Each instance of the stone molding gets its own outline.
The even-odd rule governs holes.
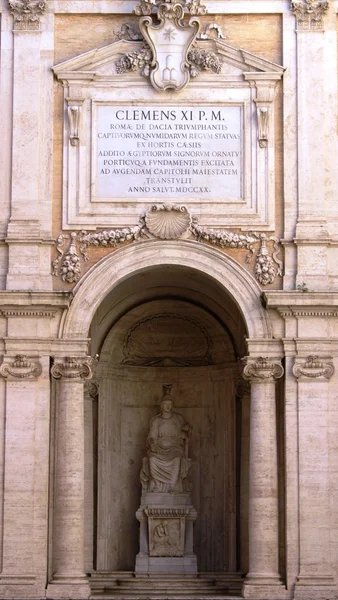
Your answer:
[[[152,508],[148,508],[150,507],[144,509],[145,514],[150,517],[161,517],[168,518],[183,517],[188,516],[191,510],[190,508],[158,508],[160,507]]]
[[[92,372],[91,365],[93,361],[91,357],[71,357],[67,356],[62,360],[56,359],[56,360],[51,369],[51,373],[53,378],[60,380],[76,380],[74,379],[87,380],[92,377]]]
[[[297,26],[297,30],[305,31],[318,30],[323,29],[323,17],[329,7],[329,4],[328,0],[291,0],[290,8],[296,18]]]
[[[338,318],[338,309],[322,309],[318,308],[310,309],[312,308],[300,309],[295,309],[291,308],[277,308],[279,314],[284,318],[289,318],[294,317],[296,318],[303,317]]]
[[[10,12],[14,18],[14,30],[40,30],[40,17],[45,11],[47,4],[46,0],[9,0],[8,4]]]
[[[14,357],[14,361],[11,357],[6,358],[6,362],[3,362],[0,368],[0,375],[10,380],[31,379],[35,380],[41,375],[42,371],[42,367],[40,362],[35,360],[31,360],[27,355],[19,354]],[[7,362],[7,360],[11,360],[11,362]]]
[[[275,361],[271,360],[267,357],[260,357],[255,361],[253,363],[251,358],[245,358],[248,362],[245,366],[243,370],[243,378],[251,382],[258,380],[266,381],[270,380],[271,381],[279,379],[283,376],[284,370],[280,362]]]
[[[11,317],[15,317],[19,318],[24,317],[39,317],[54,318],[56,314],[56,310],[41,310],[21,309],[6,309],[0,310],[0,314],[7,318]]]
[[[198,223],[198,219],[192,215],[186,206],[167,203],[152,206],[140,219],[138,224],[133,227],[106,230],[90,233],[84,231],[67,234],[60,234],[56,241],[56,250],[59,254],[52,264],[52,275],[61,277],[62,281],[71,284],[78,282],[82,275],[81,271],[82,263],[80,254],[84,262],[88,260],[88,247],[115,248],[122,243],[140,240],[172,240],[193,238],[200,242],[207,242],[216,246],[221,249],[228,248],[247,250],[246,262],[250,263],[254,253],[256,244],[260,244],[255,263],[254,274],[257,281],[264,286],[273,283],[276,277],[282,275],[283,263],[278,257],[280,249],[279,240],[274,236],[268,236],[264,233],[252,232],[246,234],[228,230],[218,230],[204,227]],[[63,246],[66,239],[70,240],[68,248],[64,253]],[[268,242],[272,242],[274,251],[270,253],[267,247]]]
[[[293,367],[293,375],[298,379],[304,377],[313,379],[317,379],[322,377],[328,380],[332,377],[335,371],[334,366],[332,362],[332,357],[325,357],[321,358],[316,355],[310,355],[305,359],[302,360],[305,362],[299,362],[301,359],[296,358]]]

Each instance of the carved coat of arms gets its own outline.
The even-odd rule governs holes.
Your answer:
[[[184,6],[176,0],[167,0],[158,4],[158,15],[159,23],[154,24],[151,16],[145,16],[141,18],[139,24],[141,32],[151,49],[153,54],[150,77],[153,87],[159,91],[168,89],[179,90],[183,88],[188,84],[190,77],[188,53],[200,30],[200,21],[192,16],[187,24],[183,22],[184,14]],[[192,10],[190,14],[195,14]]]

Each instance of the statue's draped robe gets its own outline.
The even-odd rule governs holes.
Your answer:
[[[169,418],[165,418],[161,415],[156,416],[151,420],[149,435],[147,441],[149,449],[148,453],[150,477],[155,484],[156,490],[163,492],[170,491],[173,487],[177,488],[176,491],[183,491],[182,485],[182,481],[186,475],[186,470],[187,466],[184,457],[184,445],[187,432],[182,429],[184,426],[189,427],[183,416],[177,413],[173,412]]]

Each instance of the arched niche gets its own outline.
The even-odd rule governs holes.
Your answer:
[[[141,303],[127,312],[112,326],[102,346],[96,376],[99,383],[98,424],[97,525],[97,570],[102,571],[133,571],[138,550],[138,525],[135,514],[140,502],[141,487],[139,477],[143,457],[146,452],[146,440],[151,418],[158,413],[163,386],[169,383],[176,401],[175,407],[193,427],[189,453],[192,460],[192,497],[198,516],[195,526],[194,541],[200,572],[236,572],[236,555],[237,545],[236,516],[238,508],[236,461],[236,417],[235,386],[240,372],[233,340],[226,325],[199,303],[176,297],[162,297]]]
[[[240,464],[248,460],[246,442],[245,457],[241,448],[241,416],[235,398],[235,388],[241,369],[239,361],[246,353],[245,338],[270,339],[270,328],[266,313],[260,305],[260,288],[252,277],[235,261],[212,247],[194,242],[156,242],[139,242],[115,251],[90,270],[74,291],[74,300],[66,317],[62,334],[65,339],[91,338],[91,355],[98,354],[99,358],[95,377],[99,385],[98,411],[87,418],[87,427],[94,431],[94,459],[87,469],[87,489],[95,489],[92,502],[88,496],[86,519],[86,570],[92,570],[92,563],[100,571],[132,570],[137,549],[138,526],[135,516],[140,496],[139,469],[145,450],[145,441],[150,418],[157,413],[163,384],[172,383],[177,400],[177,408],[192,424],[195,431],[191,449],[194,467],[195,504],[199,514],[195,529],[199,568],[203,571],[235,571],[240,565],[239,537],[244,538],[243,531],[239,534],[240,522],[247,522],[247,498],[240,498]],[[179,337],[179,356],[166,356],[164,343],[154,353],[135,355],[135,347],[144,346],[144,337],[150,336],[158,315],[166,315],[161,335],[168,337],[172,325]],[[195,346],[207,347],[210,342],[213,350],[186,356],[181,350],[192,341]],[[93,456],[87,443],[87,457]]]

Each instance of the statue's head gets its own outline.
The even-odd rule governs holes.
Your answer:
[[[174,399],[170,392],[171,392],[172,385],[167,385],[163,386],[163,395],[161,399],[161,408],[162,412],[169,413],[171,412],[173,407],[174,401]]]
[[[164,412],[168,413],[172,411],[173,405],[173,397],[169,394],[162,397],[161,404],[161,408],[162,412]]]

